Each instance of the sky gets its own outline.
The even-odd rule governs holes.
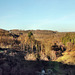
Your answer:
[[[14,29],[29,30],[38,30],[36,29],[43,30],[50,30],[62,32],[70,32],[74,31],[75,33],[75,0],[0,0],[0,28],[3,29],[9,30]]]

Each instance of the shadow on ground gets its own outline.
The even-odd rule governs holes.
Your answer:
[[[64,64],[54,61],[46,61],[42,60],[36,61],[38,60],[34,61],[28,60],[30,61],[25,60],[24,55],[25,57],[25,52],[21,51],[18,51],[10,49],[1,49],[0,47],[0,75],[42,75],[38,73],[42,73],[41,72],[43,69],[47,74],[44,75],[75,75],[75,65],[70,65]],[[52,74],[48,74],[48,70],[52,71]]]

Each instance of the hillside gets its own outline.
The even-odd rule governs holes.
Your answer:
[[[15,67],[16,70],[19,67],[19,70],[20,68],[25,70],[26,69],[25,65],[26,65],[28,66],[27,69],[28,67],[27,73],[28,73],[30,68],[30,71],[33,66],[34,68],[34,71],[40,70],[39,71],[44,67],[45,67],[45,70],[50,69],[55,69],[56,71],[53,71],[55,74],[56,72],[57,71],[57,75],[66,75],[66,73],[68,73],[67,68],[65,68],[66,72],[62,69],[65,67],[61,67],[62,65],[65,66],[66,63],[67,66],[69,71],[71,67],[70,66],[71,64],[74,68],[75,62],[75,32],[61,32],[46,30],[8,30],[10,31],[6,30],[0,29],[0,58],[1,62],[2,62],[6,63],[8,65],[4,65],[6,64],[1,64],[5,66],[9,65],[9,64],[13,64],[13,65],[17,64],[18,66]],[[36,61],[36,62],[36,64],[34,65],[29,66],[29,65],[33,63],[35,63],[35,62],[29,62],[30,61]],[[64,74],[60,74],[59,73],[59,68],[61,68],[61,72],[61,73],[64,72]],[[49,68],[52,65],[55,65],[55,67]],[[38,68],[37,67],[36,70],[34,66],[36,66],[39,65]],[[24,65],[24,67],[22,68],[21,65]],[[44,64],[45,60],[47,63],[46,65],[46,63]],[[37,63],[40,61],[40,64]],[[18,63],[19,64],[20,64],[20,67],[19,66]],[[42,67],[42,68],[40,67],[41,65]],[[10,59],[12,58],[13,60]],[[52,64],[51,65],[50,65],[48,64]],[[74,70],[73,68],[72,71]],[[43,60],[43,64],[42,62]],[[12,63],[16,63],[14,64]],[[49,65],[49,67],[47,66]],[[71,75],[73,75],[72,73]],[[19,60],[20,59],[22,60]],[[27,63],[28,62],[28,65]],[[52,62],[54,63],[51,63]],[[60,66],[59,65],[60,63]],[[31,71],[30,72],[31,74]]]
[[[31,49],[35,46],[36,48],[37,43],[41,49],[40,50],[41,52],[46,54],[46,56],[52,57],[50,56],[51,52],[52,50],[53,52],[52,48],[55,44],[56,43],[58,51],[57,49],[57,53],[59,54],[59,51],[63,52],[63,48],[65,48],[67,50],[74,46],[75,40],[75,32],[60,32],[48,30],[18,30],[14,29],[16,30],[11,30],[7,31],[7,30],[0,29],[0,39],[1,41],[0,46],[6,46],[6,47],[9,46],[13,48],[15,47],[16,49],[16,47],[20,49],[23,49],[21,48],[22,46],[20,45],[23,45],[25,50],[25,45],[27,48],[27,45],[29,45]],[[31,32],[33,33],[33,36],[30,40],[28,37],[28,33]],[[30,42],[31,44],[33,47],[30,46]],[[67,46],[70,44],[71,44],[69,47]],[[71,43],[69,43],[70,41]],[[0,47],[2,48],[4,47]]]

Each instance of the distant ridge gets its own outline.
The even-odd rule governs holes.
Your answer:
[[[33,34],[46,34],[57,33],[57,31],[47,30],[22,30],[14,29],[9,31],[13,32],[12,33],[16,34],[23,33],[27,33],[31,31]]]
[[[8,30],[0,29],[0,31],[6,31]]]

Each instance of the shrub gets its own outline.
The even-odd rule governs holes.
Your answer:
[[[33,34],[32,32],[29,32],[28,35],[29,39]]]

